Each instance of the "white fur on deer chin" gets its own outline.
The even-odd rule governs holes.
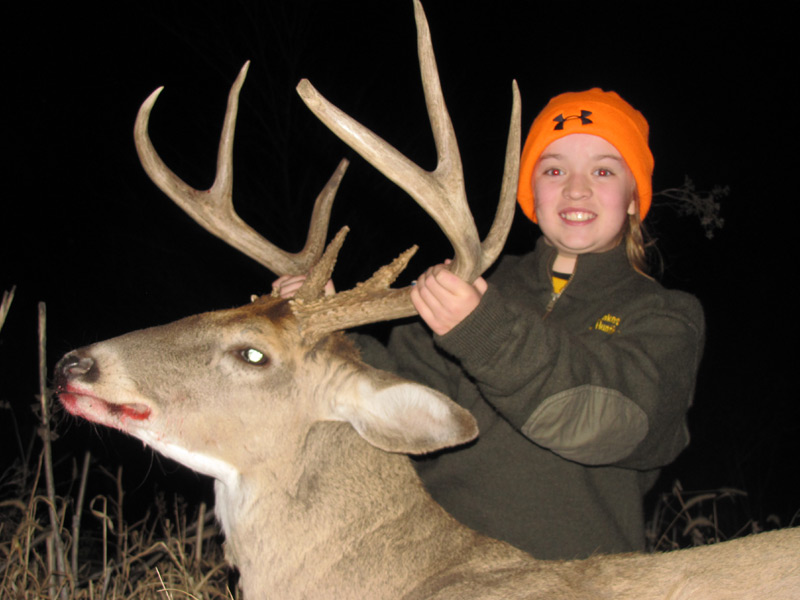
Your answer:
[[[200,473],[212,477],[232,489],[236,488],[240,479],[240,473],[234,466],[222,460],[199,453],[188,450],[179,445],[165,441],[151,431],[143,429],[130,431],[136,437],[161,454]]]

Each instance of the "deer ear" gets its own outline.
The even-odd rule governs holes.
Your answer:
[[[335,411],[335,418],[348,421],[365,440],[376,447],[386,451],[411,454],[422,454],[468,442],[476,438],[478,434],[477,424],[470,412],[455,403],[442,393],[376,369],[368,367],[360,375],[356,389],[338,402]]]

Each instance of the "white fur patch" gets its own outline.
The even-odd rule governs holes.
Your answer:
[[[237,488],[240,475],[239,471],[227,462],[197,452],[193,452],[175,444],[158,439],[154,434],[145,430],[135,431],[136,436],[159,453],[180,463],[198,472],[212,477],[233,489]]]

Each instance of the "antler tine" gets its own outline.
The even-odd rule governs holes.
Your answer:
[[[308,340],[316,340],[328,333],[379,321],[399,319],[417,314],[408,294],[409,288],[393,289],[389,287],[404,269],[417,250],[416,245],[404,252],[389,264],[382,267],[367,281],[357,284],[355,288],[339,292],[335,296],[310,298],[300,297],[299,293],[291,300],[294,314],[299,317],[302,326],[303,336]]]
[[[163,87],[156,89],[143,103],[138,113],[134,129],[134,140],[140,160],[147,174],[159,188],[201,226],[278,275],[305,273],[323,252],[333,200],[348,164],[345,159],[341,162],[316,201],[305,247],[299,253],[290,253],[279,249],[242,221],[233,208],[232,195],[233,179],[232,158],[235,123],[237,115],[239,94],[249,68],[249,61],[244,64],[230,90],[219,147],[215,180],[209,190],[198,190],[188,185],[167,167],[154,148],[148,134],[149,117],[155,102]]]
[[[341,111],[327,100],[306,80],[301,80],[297,87],[298,93],[311,110],[338,136],[416,200],[438,224],[453,246],[456,255],[450,269],[465,280],[472,281],[480,275],[482,264],[480,240],[467,203],[461,161],[453,128],[444,100],[434,57],[429,29],[421,4],[416,0],[414,4],[418,35],[418,50],[424,91],[438,156],[438,164],[433,173],[423,170],[378,136]]]
[[[350,227],[343,226],[327,247],[321,258],[311,267],[307,277],[293,298],[304,301],[315,299],[323,295],[326,282],[331,278],[339,253]],[[273,290],[273,296],[280,296],[278,290]]]
[[[503,180],[501,186],[500,198],[492,227],[481,245],[482,260],[480,269],[480,273],[484,272],[495,262],[505,245],[515,213],[517,184],[519,177],[521,145],[521,102],[519,89],[516,80],[512,80],[512,110],[507,141]]]

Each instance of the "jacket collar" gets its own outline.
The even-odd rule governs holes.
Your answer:
[[[637,277],[642,277],[631,266],[627,257],[624,245],[622,244],[604,253],[589,253],[578,256],[575,269],[568,285],[562,293],[563,295],[578,298],[590,298],[608,295],[610,290]],[[539,280],[551,286],[552,266],[556,256],[556,249],[548,244],[543,235],[538,239],[533,256],[535,263],[534,268]]]

